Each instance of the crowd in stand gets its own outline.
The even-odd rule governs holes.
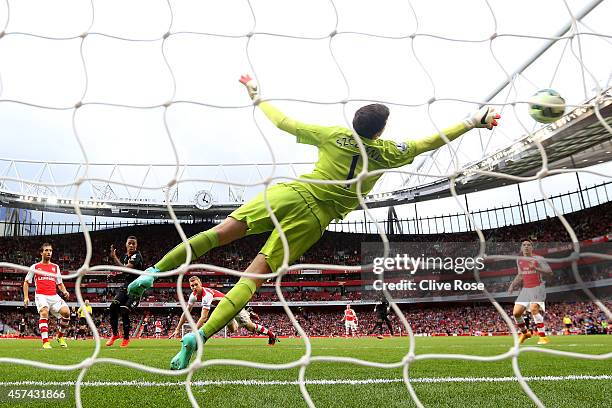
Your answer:
[[[506,324],[490,305],[456,307],[447,303],[447,306],[406,308],[405,314],[416,334],[449,333],[504,332],[508,330]],[[180,240],[173,225],[150,225],[91,232],[93,251],[91,265],[112,265],[109,255],[110,244],[122,249],[126,236],[137,235],[140,249],[147,265],[151,264]],[[20,237],[0,238],[0,261],[29,266],[39,260],[38,248],[44,240],[49,240],[54,246],[53,260],[65,271],[73,271],[81,267],[86,251],[82,233],[45,237]],[[361,243],[380,241],[379,235],[326,232],[321,240],[298,261],[305,263],[359,265],[362,261]],[[557,218],[484,231],[488,243],[517,243],[526,238],[534,239],[536,249],[547,242],[571,242],[567,232]],[[243,271],[265,242],[266,236],[253,236],[213,250],[196,261],[206,263]],[[377,299],[380,293],[357,287],[335,287],[315,288],[296,287],[283,287],[283,293],[287,301],[351,301]],[[612,229],[612,204],[608,203],[565,216],[581,241],[610,233]],[[573,317],[576,325],[581,330],[600,325],[602,317],[597,308],[589,303],[555,303],[547,307],[547,325],[554,330],[561,330],[561,320],[566,313]],[[296,311],[297,319],[309,335],[342,335],[344,331],[340,310],[305,308]],[[474,232],[432,235],[389,235],[391,242],[477,242]],[[161,318],[165,332],[176,325],[181,310],[176,308],[164,316],[157,315],[159,309],[151,308],[134,317],[134,327],[140,327],[146,336],[152,328],[151,319]],[[0,314],[0,332],[16,329],[24,316],[27,321],[27,333],[34,334],[38,331],[33,313],[4,308]],[[262,324],[270,326],[280,335],[294,335],[295,331],[286,314],[268,308],[259,310]],[[145,294],[141,302],[175,302],[177,298],[175,288],[156,288]],[[360,278],[357,273],[341,275],[287,275],[283,281],[311,280],[324,281],[340,281]],[[99,287],[92,291],[90,287],[83,290],[83,297],[93,302],[109,302],[114,296],[114,287]],[[612,265],[601,264],[581,273],[583,281],[588,281],[612,278]],[[572,271],[568,267],[556,271],[546,285],[554,286],[576,283]],[[484,279],[485,287],[491,292],[506,292],[512,276]],[[22,301],[21,287],[17,285],[4,285],[0,284],[0,300]],[[362,332],[369,330],[375,323],[373,311],[357,308]],[[252,300],[256,302],[278,301],[276,294],[270,287],[263,287]],[[109,330],[107,312],[95,313],[94,318],[102,336],[108,335]],[[228,284],[235,281],[235,277],[225,276],[206,276],[206,283]],[[189,236],[212,226],[204,224],[189,224],[184,226],[185,233]],[[22,281],[24,273],[0,273],[0,281]],[[106,283],[105,275],[88,275],[84,282]],[[418,291],[418,297],[449,295],[445,291]],[[395,298],[415,297],[415,292],[393,292]],[[159,282],[176,282],[174,277],[160,279]],[[398,331],[400,327],[396,318],[393,324]]]
[[[379,292],[372,290],[364,290],[360,287],[349,288],[339,287],[326,288],[300,287],[285,287],[282,292],[287,301],[340,301],[373,300],[380,298]],[[142,302],[178,302],[178,297],[174,288],[156,288],[145,293]],[[605,264],[595,268],[581,269],[581,279],[585,282],[607,279],[612,279],[612,265]],[[115,288],[99,288],[94,292],[88,292],[82,288],[82,297],[94,303],[110,302],[115,296]],[[393,291],[393,297],[398,299],[420,297],[449,296],[462,293],[450,291],[397,291]],[[552,287],[571,284],[575,284],[576,280],[570,268],[556,271],[552,277],[547,278],[546,283],[547,287]],[[513,275],[504,278],[486,279],[482,280],[487,290],[492,293],[506,292]],[[21,301],[23,297],[21,286],[14,286],[5,285],[0,287],[0,300],[13,301]],[[260,302],[271,302],[278,301],[277,293],[271,288],[264,288],[255,293],[251,301]],[[16,280],[17,275],[13,274],[4,279]],[[184,290],[183,294],[186,300],[189,295],[188,291]],[[73,292],[73,288],[68,291]]]
[[[449,303],[433,306],[411,305],[400,305],[403,312],[413,331],[417,335],[480,335],[509,333],[509,328],[491,304],[464,304],[458,305]],[[602,333],[607,332],[605,314],[592,302],[560,302],[547,304],[545,315],[546,329],[552,333],[561,334],[564,328],[562,319],[567,315],[572,319],[574,332],[583,334]],[[330,307],[323,308],[303,307],[293,309],[296,319],[309,336],[340,336],[345,334],[343,319],[343,309]],[[159,319],[162,324],[162,335],[167,336],[177,325],[181,312],[180,308],[152,308],[143,310],[131,317],[134,330],[133,337],[152,337],[154,333],[154,322]],[[0,314],[2,324],[0,334],[19,330],[19,323],[23,317],[26,323],[25,335],[38,336],[37,322],[39,317],[30,311],[3,308]],[[297,333],[286,313],[276,308],[257,308],[258,323],[270,328],[279,336],[295,336]],[[376,316],[371,306],[355,306],[359,324],[359,334],[368,334],[373,328],[376,322]],[[93,309],[93,319],[101,336],[106,337],[110,335],[109,315],[107,311],[102,309]],[[391,319],[395,334],[406,334],[398,318],[391,313]],[[77,322],[73,321],[68,336],[75,335]],[[511,315],[512,304],[505,305],[506,314]],[[249,335],[243,329],[234,335]],[[611,308],[612,302],[607,300],[606,307]]]
[[[95,231],[90,234],[93,250],[90,265],[108,265],[113,263],[108,256],[111,244],[120,249],[124,247],[125,239],[128,235],[136,235],[139,240],[139,248],[147,265],[152,264],[163,254],[175,246],[181,240],[173,225],[145,225],[109,230]],[[47,237],[20,237],[0,238],[0,262],[8,262],[28,266],[38,261],[38,249],[43,239],[48,239],[54,246],[54,260],[64,270],[76,270],[81,266],[86,252],[83,234],[67,234]],[[329,232],[298,261],[306,263],[336,264],[349,266],[361,264],[361,245],[365,242],[380,242],[380,237],[376,234]],[[571,242],[570,236],[557,218],[550,218],[546,220],[482,231],[488,243],[515,242],[531,237],[535,242],[536,251],[539,244],[545,242]],[[223,247],[214,249],[196,261],[199,263],[207,263],[237,270],[244,270],[265,242],[266,235],[246,237]],[[608,203],[566,215],[580,241],[609,233],[612,225],[612,203]],[[478,242],[475,232],[458,233],[423,235],[389,235],[390,242]],[[211,224],[185,224],[183,228],[188,236],[193,235],[212,226]],[[228,281],[232,281],[232,277],[226,277]]]
[[[341,301],[374,300],[380,298],[380,292],[372,290],[364,290],[359,287],[349,289],[340,287],[328,288],[285,288],[282,292],[286,301]],[[165,288],[156,288],[145,293],[142,302],[178,302],[178,297],[175,289]],[[464,293],[449,291],[397,291],[393,291],[393,297],[398,299],[448,296]],[[83,290],[82,297],[93,303],[102,303],[109,302],[115,297],[114,288],[100,288],[98,292],[87,292]],[[570,269],[557,272],[546,281],[547,287],[552,287],[577,283]],[[581,274],[581,278],[585,282],[607,279],[612,279],[612,264]],[[0,289],[0,299],[8,301],[23,301],[23,294],[20,286],[5,286]],[[486,289],[492,293],[502,293],[507,291],[511,277],[503,280],[482,279]],[[272,288],[266,288],[255,293],[251,301],[256,302],[272,302],[279,301],[277,294]],[[189,291],[183,291],[184,298],[188,299]]]

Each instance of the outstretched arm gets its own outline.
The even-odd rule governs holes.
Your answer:
[[[184,311],[181,316],[178,324],[174,331],[169,335],[169,338],[172,338],[178,335],[180,329],[183,325],[187,319],[186,317],[186,313]],[[191,312],[193,305],[189,305],[187,306],[188,312]]]
[[[258,106],[266,116],[276,127],[280,129],[296,136],[298,135],[298,122],[295,120],[287,116],[281,111],[277,108],[268,102],[261,102]]]
[[[209,311],[209,309],[203,308],[202,307],[201,315],[199,319],[196,323],[196,326],[198,329],[202,327],[208,319]]]
[[[498,124],[496,120],[500,118],[500,115],[496,113],[494,108],[486,106],[474,112],[470,115],[462,122],[451,127],[442,130],[442,133],[451,141],[457,138],[468,131],[474,128],[486,128],[491,129]],[[446,143],[440,134],[436,134],[415,141],[415,156],[425,152],[437,149]]]
[[[251,99],[255,102],[270,121],[278,128],[297,137],[298,142],[317,146],[319,145],[327,127],[323,126],[303,123],[289,117],[269,102],[260,102],[259,93],[256,82],[248,75],[243,75],[239,80],[245,87]]]

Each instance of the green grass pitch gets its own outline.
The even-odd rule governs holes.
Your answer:
[[[415,379],[414,387],[422,402],[429,407],[534,407],[517,382],[505,377],[513,377],[511,361],[481,362],[436,359],[413,362],[410,366],[410,376]],[[547,407],[609,407],[612,390],[612,364],[610,360],[594,361],[529,352],[521,354],[518,362],[525,377],[555,376],[555,379],[533,379],[528,383]],[[215,366],[200,370],[193,377],[194,382],[212,382],[192,387],[201,406],[216,407],[306,407],[297,385],[298,369],[266,370],[232,366]],[[378,369],[343,363],[314,362],[309,365],[306,374],[307,381],[314,381],[307,387],[317,407],[410,407],[414,405],[401,378],[401,369]],[[106,363],[96,363],[85,376],[82,397],[84,407],[190,407],[186,391],[180,383],[186,376],[164,376]],[[205,347],[204,359],[230,358],[269,363],[285,363],[301,358],[305,349],[301,339],[284,339],[274,347],[267,346],[265,339],[212,339]],[[379,362],[397,362],[407,353],[409,338],[312,339],[313,355],[330,355],[352,357]],[[40,340],[1,340],[0,357],[14,357],[56,364],[75,364],[90,356],[94,349],[94,341],[68,341],[69,349],[62,349],[54,342],[54,350],[41,350]],[[418,337],[416,341],[416,354],[444,353],[484,355],[500,354],[508,350],[512,341],[510,337]],[[99,357],[113,357],[167,369],[171,357],[179,350],[178,340],[157,340],[133,340],[128,349],[102,347]],[[25,388],[16,384],[22,381],[55,381],[73,394],[78,371],[51,371],[32,367],[3,363],[0,367],[0,389]],[[549,348],[581,353],[596,354],[608,353],[612,348],[612,336],[571,336],[567,337],[551,337]],[[73,407],[74,397],[66,401],[0,401],[0,406],[23,407]],[[531,338],[525,345],[535,347],[536,340]],[[595,376],[594,380],[570,376]],[[332,380],[328,385],[315,380]],[[234,385],[228,381],[242,381]]]

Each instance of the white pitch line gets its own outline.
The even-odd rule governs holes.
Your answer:
[[[411,383],[482,383],[513,382],[518,381],[516,377],[435,377],[431,378],[424,377],[411,379]],[[232,385],[255,386],[274,386],[299,385],[299,381],[273,381],[251,380],[209,380],[207,381],[193,381],[191,386],[221,386]],[[158,382],[133,380],[135,381],[86,381],[81,384],[86,387],[103,387],[118,386],[141,387],[166,387],[185,386],[184,382]],[[359,380],[333,379],[306,380],[305,385],[361,385],[395,383],[400,383],[404,380],[400,378],[385,379],[381,378]],[[525,377],[525,381],[567,381],[590,380],[612,380],[612,375],[570,375],[566,376],[541,376]],[[74,381],[57,382],[49,381],[0,381],[0,386],[74,386]]]

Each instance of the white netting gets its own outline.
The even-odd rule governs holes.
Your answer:
[[[323,101],[291,99],[296,102],[320,104],[341,104],[347,128],[352,125],[347,110],[347,103],[370,101],[374,98],[352,98],[352,88],[344,66],[338,61],[333,44],[343,38],[359,41],[370,39],[405,42],[410,46],[404,50],[416,63],[431,87],[431,93],[419,103],[390,102],[395,106],[423,108],[435,130],[441,129],[431,112],[435,104],[453,100],[478,105],[492,102],[470,98],[438,98],[431,71],[441,68],[437,63],[429,67],[423,63],[415,47],[415,40],[425,38],[436,38],[467,46],[473,44],[489,44],[490,55],[510,86],[505,100],[493,104],[512,109],[515,119],[525,133],[530,133],[529,126],[523,123],[516,104],[523,106],[528,100],[510,99],[516,78],[522,73],[511,74],[512,70],[505,67],[494,51],[495,42],[506,37],[523,37],[552,42],[566,41],[578,64],[582,80],[574,86],[583,88],[586,100],[587,83],[595,82],[598,96],[584,108],[594,109],[600,123],[612,134],[612,129],[602,118],[598,107],[605,101],[602,87],[584,62],[581,45],[581,38],[594,35],[609,46],[610,36],[594,32],[579,20],[601,1],[593,2],[578,14],[573,13],[566,0],[562,4],[572,25],[563,36],[516,34],[501,34],[497,32],[497,21],[494,9],[488,1],[476,3],[476,10],[491,28],[488,37],[477,39],[453,38],[421,31],[419,15],[409,1],[405,1],[406,18],[414,22],[415,30],[407,34],[387,35],[358,32],[338,31],[339,12],[335,1],[329,0],[326,17],[336,24],[329,34],[307,36],[258,32],[258,18],[250,1],[244,3],[244,14],[252,18],[252,26],[248,32],[224,34],[193,31],[188,33],[173,31],[174,11],[171,2],[157,2],[154,7],[167,9],[167,25],[162,33],[153,28],[150,38],[123,38],[114,34],[92,31],[98,12],[108,13],[109,9],[101,3],[90,2],[90,18],[82,34],[59,37],[10,31],[10,10],[14,3],[7,0],[4,27],[0,34],[0,45],[12,36],[27,36],[31,41],[80,41],[79,53],[85,80],[77,98],[61,107],[5,98],[2,93],[6,87],[0,75],[0,103],[25,105],[35,108],[71,112],[72,131],[85,164],[83,173],[70,183],[48,183],[27,181],[29,184],[56,188],[74,186],[74,212],[79,216],[87,249],[84,264],[75,272],[62,277],[75,280],[78,303],[83,303],[80,285],[88,271],[111,270],[142,274],[132,269],[110,266],[90,266],[92,244],[79,205],[79,190],[85,182],[110,182],[88,175],[88,151],[79,132],[79,117],[84,107],[95,105],[122,109],[161,110],[164,130],[176,165],[173,175],[167,182],[156,186],[144,186],[122,182],[127,187],[155,190],[165,189],[167,202],[172,188],[182,183],[198,182],[221,183],[240,187],[258,185],[268,186],[280,178],[315,183],[297,178],[276,176],[274,166],[269,177],[249,183],[183,178],[179,177],[180,159],[168,121],[168,109],[176,104],[192,104],[225,110],[245,107],[176,99],[177,77],[166,52],[165,43],[174,36],[185,35],[245,40],[244,53],[250,66],[239,70],[244,72],[247,68],[257,77],[258,65],[251,62],[251,41],[258,36],[297,41],[328,41],[330,56],[345,85],[345,96],[339,100]],[[455,359],[484,362],[511,359],[516,378],[527,395],[539,407],[544,406],[521,375],[518,359],[520,353],[536,352],[583,359],[602,360],[612,358],[612,353],[593,355],[530,347],[519,348],[518,338],[513,322],[494,298],[485,292],[512,332],[514,345],[505,353],[493,356],[445,354],[416,354],[414,337],[408,321],[388,292],[384,293],[409,336],[409,351],[401,360],[394,363],[381,363],[353,358],[330,356],[313,356],[310,341],[288,306],[280,287],[284,275],[291,270],[320,268],[359,271],[361,267],[311,264],[288,265],[288,248],[286,239],[264,195],[267,208],[283,242],[285,253],[282,268],[268,275],[248,274],[206,264],[184,264],[176,270],[160,273],[158,277],[177,276],[177,290],[183,312],[187,310],[182,290],[183,275],[191,270],[204,268],[232,275],[276,279],[276,291],[285,311],[304,342],[305,352],[301,358],[285,364],[266,364],[237,360],[201,360],[203,349],[200,338],[196,336],[199,347],[192,364],[186,370],[176,371],[156,368],[114,358],[99,358],[101,340],[90,316],[85,316],[95,338],[95,349],[89,358],[75,365],[56,365],[14,358],[0,358],[0,363],[26,365],[61,371],[81,370],[75,385],[76,406],[81,407],[81,388],[83,379],[91,366],[97,363],[115,364],[161,375],[178,376],[186,374],[185,388],[192,406],[199,406],[191,390],[191,378],[199,368],[215,365],[232,365],[262,369],[277,370],[299,367],[298,383],[304,399],[309,406],[315,406],[306,388],[305,373],[310,363],[320,361],[355,364],[369,367],[388,368],[403,368],[403,377],[407,390],[417,406],[423,407],[412,385],[409,370],[412,362],[431,359]],[[91,83],[88,59],[96,56],[88,54],[89,41],[105,39],[135,46],[158,46],[162,62],[157,71],[170,86],[166,102],[154,104],[130,104],[85,101]],[[453,181],[461,175],[457,148],[446,139],[449,154],[446,158],[455,169],[438,170],[438,176],[450,177],[452,195],[476,229],[481,244],[479,256],[486,257],[484,236],[475,221],[458,198]],[[518,181],[539,180],[542,197],[548,197],[542,185],[542,178],[563,172],[590,171],[573,169],[549,170],[546,151],[538,139],[534,138],[542,159],[541,171],[529,178],[479,170],[475,173]],[[575,252],[569,257],[576,280],[581,283],[577,262],[581,257],[592,256],[610,260],[612,256],[581,252],[579,243],[572,227],[548,199],[547,204],[551,207],[571,237]],[[322,184],[356,184],[359,193],[362,180],[375,172],[367,172],[368,157],[360,140],[356,138],[363,162],[363,171],[350,180],[317,181]],[[253,120],[275,164],[276,160],[270,141],[255,119],[256,106],[253,106]],[[431,177],[432,168],[425,172],[391,170],[395,174],[416,177]],[[175,215],[172,205],[168,204],[167,209],[183,242],[187,239]],[[586,293],[612,321],[612,313],[585,287]],[[386,255],[389,250],[389,243],[383,230],[378,228]],[[2,177],[1,181],[25,182],[19,177]],[[8,263],[0,264],[27,272],[25,267]],[[187,312],[188,323],[195,329],[195,322]],[[368,208],[361,197],[360,206],[370,215]],[[265,98],[266,81],[259,81]],[[187,259],[191,259],[191,247],[187,245]],[[479,58],[483,56],[467,54],[464,58]],[[121,15],[121,7],[113,11],[117,17]],[[570,105],[576,109],[582,105]],[[517,257],[502,257],[509,260]],[[604,177],[610,175],[594,173]]]

